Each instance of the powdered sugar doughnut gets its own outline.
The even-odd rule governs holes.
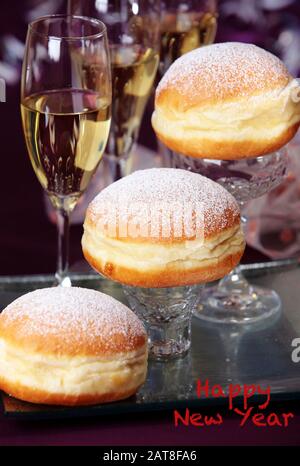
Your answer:
[[[35,403],[70,405],[85,405],[122,399],[132,395],[145,380],[147,365],[147,339],[143,325],[132,311],[112,297],[90,289],[54,287],[31,292],[15,300],[0,315],[0,389],[18,398]]]
[[[105,188],[91,203],[87,210],[82,241],[83,252],[88,262],[100,273],[124,284],[145,287],[168,287],[200,283],[215,280],[225,275],[238,263],[244,250],[245,243],[240,224],[240,212],[236,201],[222,186],[203,176],[184,170],[168,168],[155,168],[135,172]]]
[[[262,155],[277,150],[289,141],[297,131],[300,121],[300,100],[295,98],[295,86],[300,90],[299,84],[292,78],[282,61],[270,53],[252,44],[230,42],[205,46],[184,55],[173,63],[160,82],[156,90],[155,109],[152,118],[152,123],[158,137],[170,148],[180,153],[197,158],[226,159],[237,159]]]

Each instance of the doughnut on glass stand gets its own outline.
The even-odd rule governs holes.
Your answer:
[[[194,312],[199,301],[201,284],[193,286],[174,287],[164,288],[146,288],[127,286],[122,286],[131,308],[143,321],[147,331],[149,340],[149,354],[156,359],[166,359],[181,356],[189,350],[191,343],[191,319]]]
[[[172,167],[187,169],[201,174],[217,182],[226,188],[236,199],[242,209],[246,202],[264,195],[280,184],[286,172],[288,163],[287,149],[284,148],[276,152],[257,157],[231,161],[223,160],[197,159],[172,152]],[[195,313],[199,318],[212,322],[233,323],[242,324],[259,321],[269,318],[280,311],[281,301],[277,293],[271,289],[250,285],[242,273],[240,265],[216,285],[207,286],[201,296],[201,301]],[[247,220],[242,217],[243,223]]]

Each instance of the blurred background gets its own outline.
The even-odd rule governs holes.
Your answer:
[[[30,164],[25,145],[20,116],[20,78],[27,24],[34,19],[45,14],[62,13],[67,10],[67,0],[28,0],[22,1],[10,0],[1,11],[0,22],[0,77],[6,80],[6,103],[0,103],[1,156],[0,249],[0,275],[51,273],[55,272],[56,260],[56,226],[46,205],[43,193]],[[215,42],[234,41],[250,42],[260,46],[274,53],[282,59],[294,76],[300,76],[300,0],[218,0],[218,28]],[[247,207],[247,214],[250,220],[248,230],[248,248],[243,261],[265,260],[280,257],[290,257],[300,255],[300,161],[300,140],[297,136],[291,144],[291,166],[286,182],[266,197],[256,200]],[[135,157],[142,153],[147,153],[147,163],[151,163],[151,156],[158,160],[156,141],[150,124],[153,102],[153,95],[149,102],[144,116],[138,143],[154,152],[136,149]],[[85,268],[80,244],[82,229],[80,219],[83,214],[81,210],[80,215],[74,216],[71,232],[71,255],[70,262],[71,270],[81,270]],[[104,178],[101,182],[104,186],[110,181]]]

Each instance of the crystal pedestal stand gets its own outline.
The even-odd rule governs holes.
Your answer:
[[[183,168],[203,175],[212,179],[225,187],[236,199],[242,208],[247,201],[262,196],[280,184],[287,170],[288,160],[286,147],[278,151],[264,156],[230,161],[219,160],[197,159],[173,153],[172,158],[172,165],[177,168]],[[207,286],[201,296],[201,302],[198,306],[195,315],[200,318],[208,321],[241,324],[258,321],[269,318],[280,311],[281,305],[280,298],[275,291],[251,285],[243,275],[239,267],[238,267],[214,286]]]
[[[169,288],[146,288],[123,286],[124,292],[132,309],[141,319],[144,323],[149,337],[149,354],[156,359],[167,359],[184,355],[189,350],[191,343],[191,321],[192,315],[195,310],[200,298],[200,292],[201,286],[196,285],[194,286],[188,286]]]

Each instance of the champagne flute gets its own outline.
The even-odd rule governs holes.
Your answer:
[[[158,66],[160,41],[160,0],[106,0],[101,2],[97,0],[69,0],[68,8],[70,14],[82,14],[93,17],[99,18],[107,24],[111,55],[112,71],[112,88],[113,92],[112,113],[112,123],[105,155],[111,166],[113,182],[128,173],[126,169],[129,156],[138,137],[141,122],[148,99],[152,89]]]
[[[217,27],[217,0],[186,0],[182,1],[174,0],[161,0],[161,35],[160,60],[157,78],[157,84],[172,63],[182,55],[199,47],[213,43],[215,38]],[[163,143],[157,140],[158,147],[158,151],[163,161],[164,166],[172,166],[172,153]]]
[[[33,168],[39,181],[49,197],[57,213],[58,237],[58,253],[56,279],[57,284],[63,286],[71,286],[68,270],[69,235],[69,215],[87,186],[101,159],[107,141],[110,125],[111,99],[111,72],[106,29],[105,25],[99,20],[78,16],[54,15],[40,18],[29,24],[22,73],[21,96],[21,111],[24,134],[28,151]]]
[[[161,42],[159,72],[160,79],[173,62],[182,55],[201,46],[213,43],[215,38],[217,26],[217,0],[187,0],[183,1],[173,0],[162,0],[161,27]]]

